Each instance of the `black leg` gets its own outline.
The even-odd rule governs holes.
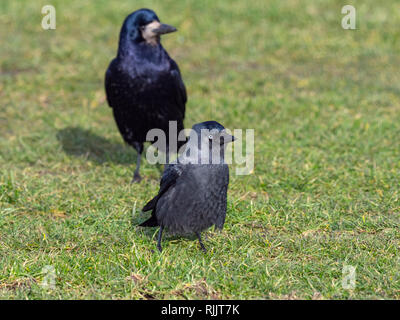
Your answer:
[[[133,178],[131,182],[131,183],[140,182],[142,178],[141,177],[139,173],[141,160],[141,153],[138,153],[137,159],[136,168],[134,172]]]
[[[167,144],[166,149],[166,163],[168,166],[169,162],[169,155],[170,157],[169,152],[169,147]]]
[[[169,164],[170,159],[169,158],[169,147],[167,144],[166,151],[166,159],[165,157],[166,163],[164,165],[164,171],[166,168]]]
[[[137,152],[137,157],[136,168],[131,183],[136,183],[140,182],[142,178],[141,177],[139,173],[141,161],[141,155],[143,151],[143,144],[142,144],[135,142],[133,145]]]
[[[162,252],[162,248],[161,244],[162,234],[163,228],[164,227],[160,226],[158,237],[157,248],[160,252]]]
[[[204,252],[207,252],[207,250],[204,245],[201,238],[201,234],[199,232],[197,233],[196,234],[196,235],[198,238],[201,248]]]

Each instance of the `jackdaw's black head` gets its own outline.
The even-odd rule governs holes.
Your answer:
[[[193,132],[198,136],[198,140],[201,144],[208,143],[208,145],[215,143],[220,145],[224,145],[228,143],[232,142],[237,138],[227,133],[225,128],[219,123],[215,121],[207,121],[201,123],[195,124],[192,128]]]
[[[169,33],[173,32],[177,30],[175,27],[165,24],[160,23],[160,21],[155,12],[149,9],[141,9],[132,13],[126,18],[122,27],[120,37],[121,41],[126,40],[136,43],[145,42],[151,45],[157,45],[160,40],[160,35]]]
[[[221,124],[215,121],[208,121],[196,124],[192,127],[186,147],[183,160],[192,163],[200,163],[219,164],[224,162],[224,155],[227,145],[235,140],[235,137],[229,134]]]

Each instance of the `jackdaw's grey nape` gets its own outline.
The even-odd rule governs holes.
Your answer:
[[[164,228],[170,233],[183,235],[193,233],[197,236],[202,250],[206,251],[201,239],[201,232],[213,225],[222,230],[225,220],[227,205],[227,190],[229,182],[229,169],[224,159],[227,144],[236,139],[227,133],[224,127],[216,121],[207,121],[193,126],[184,152],[180,155],[178,159],[165,167],[161,180],[158,194],[144,206],[143,211],[152,210],[151,218],[139,225],[145,227],[160,226],[157,247],[161,252],[161,239]]]
[[[177,64],[168,54],[160,43],[160,36],[177,30],[174,27],[160,23],[159,19],[153,11],[148,9],[142,9],[134,12],[126,18],[121,29],[117,57],[111,61],[105,76],[105,87],[108,104],[112,109],[117,126],[125,142],[132,146],[137,152],[137,163],[132,182],[137,182],[141,180],[139,172],[143,145],[146,140],[146,136],[149,130],[156,128],[163,130],[166,135],[167,141],[169,141],[169,121],[176,121],[178,133],[183,129],[183,121],[185,113],[185,106],[187,99],[186,90]],[[168,159],[169,147],[167,143],[165,151]],[[178,148],[186,142],[177,141]]]

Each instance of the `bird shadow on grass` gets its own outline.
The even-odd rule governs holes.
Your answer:
[[[79,157],[83,157],[96,163],[101,164],[110,162],[120,164],[132,164],[135,162],[137,154],[133,149],[122,143],[118,143],[112,142],[88,130],[77,127],[68,127],[58,131],[57,138],[60,142],[64,151],[69,155]]]

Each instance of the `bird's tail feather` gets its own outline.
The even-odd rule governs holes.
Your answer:
[[[145,212],[151,210],[153,210],[155,207],[157,201],[157,197],[155,197],[147,203],[143,208],[142,211]]]
[[[140,224],[139,226],[144,227],[154,227],[158,226],[158,223],[156,217],[152,215],[149,219]]]

